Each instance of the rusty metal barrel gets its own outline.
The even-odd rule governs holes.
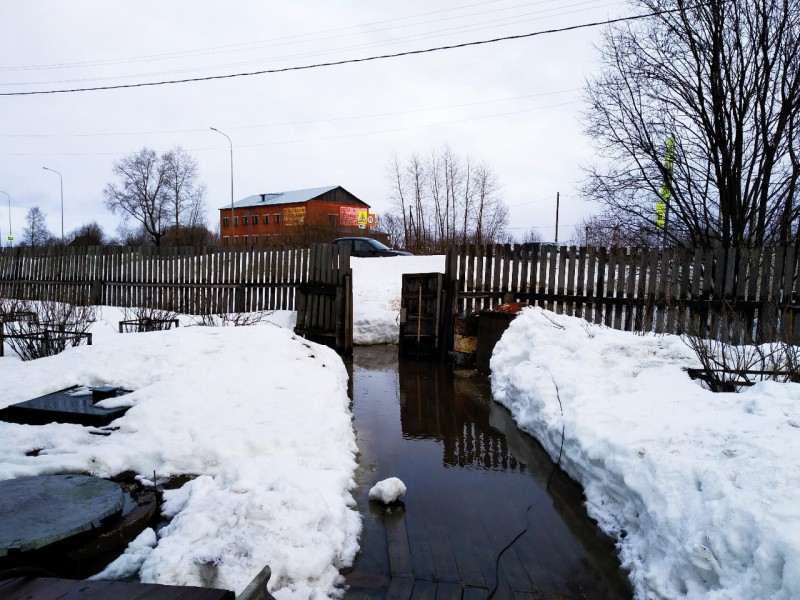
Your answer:
[[[478,337],[478,314],[472,314],[465,316],[456,318],[454,326],[454,350],[453,355],[454,365],[459,368],[474,368],[477,349]]]

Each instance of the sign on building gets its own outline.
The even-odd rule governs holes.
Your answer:
[[[288,207],[283,209],[283,222],[284,226],[300,226],[304,224],[306,212],[306,207]]]
[[[358,225],[359,211],[358,207],[346,206],[340,206],[339,223],[341,226],[350,227],[354,227]]]

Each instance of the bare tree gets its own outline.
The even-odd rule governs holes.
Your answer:
[[[638,12],[653,12],[651,17],[608,28],[601,50],[604,70],[587,85],[589,107],[585,116],[586,129],[609,164],[605,168],[589,167],[583,193],[603,204],[606,216],[629,230],[655,232],[655,203],[662,203],[665,225],[656,232],[672,243],[707,246],[719,244],[725,247],[788,241],[797,234],[798,207],[797,188],[800,164],[800,0],[710,0],[702,2],[683,0],[630,0]]]
[[[584,219],[581,223],[575,226],[572,234],[571,241],[579,246],[601,246],[610,247],[614,246],[639,247],[654,246],[659,242],[652,229],[637,229],[629,224],[625,227],[617,220],[595,215]]]
[[[475,209],[474,240],[476,244],[491,243],[503,236],[508,219],[508,209],[499,197],[500,189],[496,174],[484,163],[483,163],[476,167],[474,173]]]
[[[402,216],[395,213],[388,213],[381,218],[380,229],[388,235],[389,241],[389,246],[393,248],[405,247],[405,242],[404,229],[402,220]]]
[[[402,230],[403,238],[400,244],[404,247],[409,247],[410,233],[410,214],[406,215],[407,201],[404,193],[405,187],[404,178],[400,159],[397,154],[393,154],[387,166],[387,177],[391,184],[391,197],[393,201],[396,212],[399,212],[399,220],[402,224]],[[397,239],[393,243],[398,244]]]
[[[402,230],[405,243],[399,244],[415,252],[442,252],[446,247],[458,243],[495,243],[507,239],[508,210],[501,197],[497,176],[485,163],[477,165],[471,158],[462,158],[446,146],[442,152],[432,151],[425,161],[416,153],[403,164],[396,155],[391,158],[386,172],[392,188],[394,226]]]
[[[206,186],[198,181],[198,162],[179,145],[161,156],[161,160],[166,178],[166,187],[165,191],[173,225],[176,230],[182,226],[191,227],[206,225],[204,215]]]
[[[33,206],[27,212],[25,218],[25,225],[23,229],[22,240],[21,245],[33,247],[39,247],[49,245],[53,237],[46,225],[46,214],[37,206]]]
[[[125,156],[113,165],[113,172],[121,182],[107,184],[104,190],[106,207],[114,213],[121,212],[124,222],[131,218],[140,223],[143,229],[156,245],[160,245],[161,238],[169,214],[168,177],[165,164],[152,149],[144,148],[137,153]]]

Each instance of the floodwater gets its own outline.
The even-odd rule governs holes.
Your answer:
[[[560,471],[534,439],[518,430],[508,411],[492,401],[487,377],[457,377],[447,365],[398,359],[397,346],[355,347],[351,379],[354,420],[360,455],[355,496],[364,520],[360,553],[346,574],[349,598],[486,598],[495,590],[494,598],[630,598],[631,592],[612,545],[585,513],[580,487]],[[399,504],[388,507],[368,499],[368,490],[376,481],[398,476],[408,487]]]

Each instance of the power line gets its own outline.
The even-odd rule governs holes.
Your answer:
[[[71,93],[149,87],[206,81],[219,80],[313,69],[350,64],[354,64],[407,56],[418,55],[448,50],[485,45],[506,41],[525,39],[555,33],[561,33],[600,26],[633,21],[687,10],[684,8],[672,9],[631,16],[552,29],[495,38],[409,51],[313,64],[256,71],[171,80],[79,88],[48,90],[13,92],[0,92],[1,97]]]
[[[476,101],[472,102],[419,108],[403,111],[397,111],[317,119],[242,125],[229,125],[224,128],[238,130],[243,129],[273,128],[302,125],[311,125],[337,122],[400,116],[428,112],[438,111],[523,100],[545,96],[551,96],[578,92],[580,88],[558,90],[510,97]],[[75,138],[170,134],[205,133],[208,129],[204,127],[199,129],[162,130],[140,131],[58,134],[46,133],[42,134],[8,133],[0,133],[0,138]],[[550,108],[558,105],[545,106],[537,108]]]
[[[356,25],[315,31],[310,33],[296,34],[260,40],[188,50],[113,59],[37,65],[25,65],[13,67],[0,67],[0,71],[48,70],[79,67],[112,65],[192,56],[212,54],[218,51],[237,51],[241,49],[248,50],[257,45],[306,37],[311,37],[317,41],[322,34],[333,33],[358,29],[360,33],[366,27],[399,21],[404,21],[426,16],[455,11],[501,2],[503,0],[490,0],[447,9],[443,9],[412,15],[363,23]]]
[[[395,45],[411,41],[419,41],[449,35],[453,35],[506,27],[512,19],[514,25],[546,18],[541,16],[525,19],[520,18],[554,11],[552,8],[538,11],[472,24],[466,24],[436,31],[405,36],[369,43],[358,43],[326,50],[317,50],[283,55],[264,60],[253,59],[231,63],[201,66],[125,75],[115,75],[30,82],[2,82],[0,86],[6,88],[15,86],[34,85],[62,85],[93,81],[129,80],[147,77],[163,77],[202,71],[206,72],[210,69],[227,69],[249,65],[271,63],[289,59],[307,59],[350,51],[363,50],[379,47]],[[549,16],[561,16],[598,8],[591,7],[567,11],[562,10]],[[586,0],[575,4],[558,6],[559,9],[581,6],[589,3],[593,0]],[[417,26],[418,24],[400,26],[403,27]],[[606,6],[613,6],[619,3],[615,2]],[[388,27],[384,29],[398,29]],[[304,43],[302,41],[292,43]]]
[[[579,101],[572,101],[553,105],[539,106],[526,109],[496,113],[461,119],[386,129],[360,132],[350,134],[291,140],[281,140],[250,144],[238,144],[237,148],[243,149],[282,145],[336,140],[353,138],[391,133],[395,133],[420,129],[445,126],[518,114],[544,109],[553,108],[575,103]],[[125,152],[78,153],[0,153],[0,156],[112,156],[125,154]],[[217,149],[218,146],[199,148],[190,148],[191,151],[201,151]]]
[[[541,0],[537,2],[530,2],[509,7],[474,12],[414,23],[400,25],[396,23],[428,16],[455,12],[490,4],[497,4],[503,0],[490,0],[447,9],[443,9],[401,17],[397,17],[364,23],[357,25],[323,30],[239,43],[163,53],[121,58],[22,66],[0,67],[0,72],[29,71],[63,69],[97,66],[109,66],[214,55],[225,53],[240,52],[263,48],[280,46],[287,43],[293,44],[381,32],[394,29],[415,27],[488,14],[508,11],[558,2],[560,0]],[[562,5],[552,9],[547,9],[538,12],[546,12],[566,8]],[[587,0],[566,7],[579,6],[594,1]],[[375,28],[369,27],[394,23],[391,27]],[[560,12],[553,16],[561,16],[571,12]],[[518,18],[518,14],[508,18]],[[611,6],[620,3],[615,1]]]

